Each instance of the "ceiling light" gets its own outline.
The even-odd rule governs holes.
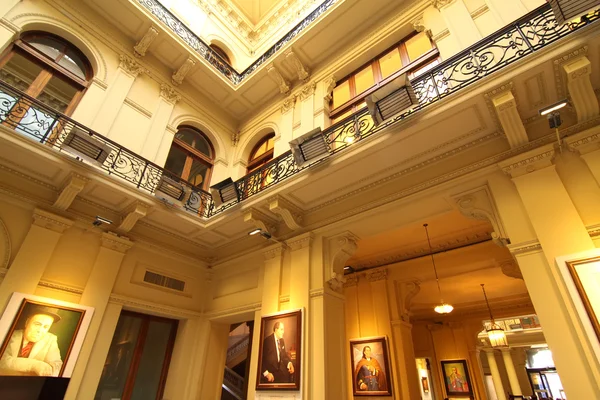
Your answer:
[[[564,107],[568,104],[568,101],[565,99],[560,101],[549,106],[539,110],[539,114],[543,116],[558,110]]]
[[[258,228],[256,229],[255,229],[249,232],[248,235],[255,235],[260,233],[262,231],[260,230],[262,229]]]
[[[107,224],[108,225],[112,224],[112,221],[108,219],[104,218],[100,216],[96,216],[96,217],[93,223],[91,223],[95,226],[99,226],[103,224]]]
[[[272,236],[269,232],[265,231],[264,232],[261,228],[257,228],[253,230],[247,233],[252,236],[258,234],[266,239],[271,239],[272,237]]]
[[[498,347],[508,347],[507,339],[504,331],[501,326],[495,323],[485,290],[484,285],[485,284],[481,284],[482,289],[487,306],[490,315],[490,319],[491,325],[488,329],[486,326],[486,330],[491,346],[495,348]]]
[[[428,232],[428,223],[422,225],[425,229],[428,243],[429,247],[429,252],[431,256],[431,259],[437,284],[440,297],[440,304],[434,308],[434,311],[440,314],[447,314],[453,311],[453,306],[447,303],[445,303],[442,297],[441,289],[438,276],[433,253]]]

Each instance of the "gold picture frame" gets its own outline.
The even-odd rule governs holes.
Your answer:
[[[596,280],[592,278],[594,273],[593,269],[597,269],[597,272],[600,278],[600,256],[592,256],[594,257],[582,258],[573,260],[565,261],[568,270],[572,278],[578,293],[598,339],[600,341],[600,323],[598,315],[600,312],[600,295],[594,286]],[[590,293],[592,297],[590,300]]]

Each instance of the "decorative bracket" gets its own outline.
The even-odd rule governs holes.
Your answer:
[[[150,45],[155,39],[158,35],[159,32],[157,28],[152,25],[140,40],[134,47],[134,55],[137,57],[141,57],[145,56],[146,52]]]
[[[172,84],[176,86],[180,85],[183,81],[185,77],[194,66],[196,63],[196,61],[190,57],[179,67],[179,68],[172,76]]]
[[[122,219],[122,221],[117,230],[121,232],[129,232],[134,226],[138,220],[146,216],[151,207],[148,205],[140,202],[136,202],[130,207],[125,215]]]
[[[278,85],[281,94],[287,94],[290,90],[290,82],[284,79],[279,70],[275,67],[273,63],[272,63],[267,66],[267,70],[268,74],[274,82]]]
[[[287,60],[295,67],[299,79],[304,82],[307,82],[310,76],[310,70],[302,63],[294,52],[292,48],[290,48],[284,52]]]
[[[344,274],[344,267],[347,261],[356,251],[359,238],[351,232],[347,231],[329,238],[327,238],[324,251],[325,278],[333,290],[339,291],[343,286],[345,281]]]
[[[269,200],[269,210],[274,213],[282,217],[283,220],[288,227],[293,230],[297,230],[301,228],[300,223],[302,220],[301,210],[290,202],[281,196],[277,196]]]
[[[420,281],[416,280],[412,281],[400,282],[398,284],[399,298],[400,302],[399,307],[401,315],[400,316],[401,320],[405,322],[409,322],[410,317],[409,317],[412,299],[420,292]]]
[[[75,173],[71,173],[69,177],[66,181],[58,197],[54,203],[52,207],[62,210],[67,210],[70,206],[75,198],[83,189],[89,180],[89,179],[85,177]]]
[[[500,218],[492,199],[491,194],[486,185],[477,189],[454,196],[453,197],[461,213],[468,218],[479,220],[486,220],[490,222],[494,231],[491,233],[492,239],[498,246],[504,247],[510,243],[500,222]]]
[[[271,234],[272,236],[276,231],[277,221],[272,218],[268,216],[264,213],[254,208],[251,208],[243,213],[244,222],[254,225],[253,226]]]

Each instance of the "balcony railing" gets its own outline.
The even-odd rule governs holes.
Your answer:
[[[242,72],[238,72],[185,25],[171,13],[157,0],[137,0],[139,4],[145,8],[151,13],[169,29],[177,35],[220,73],[233,83],[237,85],[270,59],[273,55],[291,41],[302,31],[311,24],[333,5],[340,0],[326,0],[314,10],[283,37],[263,54],[254,62]]]
[[[187,210],[198,214],[204,217],[209,217],[212,206],[212,199],[209,193],[203,191],[157,165],[122,146],[84,126],[35,99],[12,87],[0,80],[0,124],[11,128],[23,135],[58,151],[64,151],[62,145],[69,133],[75,129],[88,134],[108,147],[111,151],[100,167],[110,175],[115,176],[148,193],[154,193],[161,179],[165,175],[185,186],[189,194],[189,198],[184,206]]]
[[[365,109],[360,111],[337,123],[322,132],[332,154],[342,151],[356,142],[398,123],[410,115],[457,92],[462,89],[592,23],[600,19],[600,10],[591,13],[580,21],[564,26],[557,26],[550,5],[541,7],[444,62],[412,81],[419,102],[416,108],[376,126]],[[100,167],[109,174],[115,176],[148,193],[155,193],[162,176],[166,175],[187,187],[190,194],[184,206],[186,210],[206,218],[222,212],[236,204],[238,199],[216,208],[210,194],[177,177],[155,164],[34,99],[0,81],[0,123],[34,140],[60,151],[63,141],[75,127],[107,145],[111,150],[108,157]],[[295,163],[290,150],[235,182],[241,202],[273,186],[315,163],[299,168]]]

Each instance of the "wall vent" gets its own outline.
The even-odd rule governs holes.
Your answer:
[[[185,281],[180,280],[146,270],[143,281],[148,283],[179,291],[183,292],[185,288]]]

